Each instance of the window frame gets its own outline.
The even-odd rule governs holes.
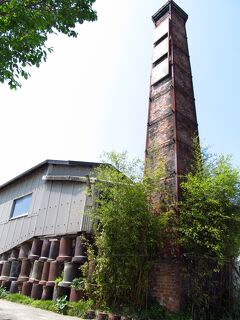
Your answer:
[[[20,218],[28,215],[29,213],[30,205],[31,207],[32,195],[34,193],[29,193],[27,194],[26,194],[17,198],[16,198],[13,200],[10,214],[9,220],[12,220]],[[16,206],[17,201],[30,196],[31,196],[30,202],[27,212],[25,212],[19,215],[15,216],[13,216],[14,211]]]

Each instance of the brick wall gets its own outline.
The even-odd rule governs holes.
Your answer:
[[[146,166],[148,166],[148,159],[151,159],[151,163],[158,160],[156,154],[160,155],[165,161],[167,178],[172,188],[173,198],[179,199],[180,195],[179,180],[180,175],[189,171],[193,157],[193,138],[198,134],[198,130],[193,87],[186,29],[185,25],[188,17],[186,13],[172,1],[168,1],[153,17],[156,28],[161,27],[168,18],[169,20],[169,31],[163,38],[154,43],[154,47],[160,44],[162,40],[167,38],[169,42],[169,48],[167,56],[169,63],[169,73],[162,78],[159,77],[159,81],[151,81],[147,131],[146,148]],[[158,301],[172,311],[178,311],[181,305],[182,288],[181,273],[181,263],[176,258],[179,248],[175,248],[173,255],[164,253],[167,259],[159,261],[153,269],[150,283],[151,295]],[[160,57],[159,60],[153,63],[153,70],[164,59],[167,57]],[[154,171],[154,164],[152,168]]]
[[[162,260],[157,263],[153,269],[150,280],[151,296],[159,302],[162,306],[167,307],[167,309],[173,312],[178,311],[181,305],[181,294],[182,290],[181,281],[181,263],[177,260],[170,260],[166,259],[166,261]]]

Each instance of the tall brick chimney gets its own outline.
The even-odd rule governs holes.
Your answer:
[[[193,142],[194,136],[198,135],[198,128],[190,62],[185,24],[189,16],[174,2],[169,0],[152,18],[155,25],[154,38],[153,61],[150,92],[146,147],[146,160],[151,157],[154,161],[154,154],[156,150],[159,151],[161,156],[165,159],[167,168],[167,174],[175,188],[177,199],[179,195],[179,175],[188,171],[192,160]]]
[[[193,139],[198,133],[198,129],[192,78],[187,39],[186,30],[185,26],[188,16],[175,2],[169,0],[152,18],[155,25],[154,38],[153,61],[151,79],[147,132],[146,147],[146,167],[151,163],[156,162],[160,155],[164,160],[166,165],[166,173],[168,182],[172,187],[173,196],[178,200],[180,195],[179,188],[179,179],[180,175],[187,172],[190,168],[193,157]],[[181,264],[175,256],[169,256],[165,259],[159,261],[154,270],[151,288],[152,296],[171,311],[175,311],[179,310],[181,302]]]

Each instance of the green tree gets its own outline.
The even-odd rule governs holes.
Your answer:
[[[148,276],[158,252],[163,246],[162,233],[172,212],[171,207],[165,209],[164,213],[157,215],[153,214],[156,208],[156,200],[154,204],[149,200],[153,192],[157,193],[157,190],[164,192],[165,188],[164,184],[160,186],[159,181],[163,174],[163,171],[161,166],[155,171],[154,175],[149,174],[143,178],[142,164],[138,161],[127,161],[126,153],[119,154],[113,153],[107,154],[107,159],[112,165],[104,164],[97,169],[94,189],[97,190],[96,197],[96,206],[93,213],[95,223],[94,244],[89,250],[89,265],[95,265],[94,271],[88,275],[88,266],[86,264],[84,269],[87,276],[86,288],[90,297],[97,301],[97,306],[102,308],[106,307],[123,309],[125,307],[137,308],[145,306],[148,289]]]
[[[167,247],[180,247],[183,260],[184,290],[188,309],[192,314],[192,319],[206,320],[221,319],[222,313],[232,313],[234,304],[233,277],[236,259],[239,255],[240,241],[240,183],[238,170],[232,167],[229,157],[213,157],[205,152],[201,152],[198,145],[195,154],[195,159],[191,172],[182,178],[181,187],[182,196],[177,210],[173,192],[167,182],[163,163],[159,160],[157,165],[148,164],[144,176],[139,162],[134,161],[130,163],[126,161],[126,154],[108,154],[107,159],[112,165],[106,163],[98,168],[96,172],[96,180],[91,194],[96,197],[96,205],[92,212],[95,223],[94,241],[89,246],[89,260],[83,269],[86,277],[85,288],[89,296],[96,302],[98,307],[103,308],[123,309],[125,307],[140,308],[145,305],[149,284],[149,273],[160,253],[165,251]]]
[[[0,0],[0,82],[7,82],[11,88],[16,88],[20,86],[20,77],[26,78],[30,77],[26,67],[33,66],[39,66],[44,60],[46,62],[47,54],[53,50],[45,45],[49,34],[59,32],[65,34],[70,37],[78,37],[75,28],[76,24],[86,21],[93,21],[97,18],[96,13],[92,7],[95,0],[11,0]]]
[[[225,156],[215,157],[206,152],[195,151],[195,161],[191,172],[184,177],[181,184],[182,194],[182,200],[180,204],[179,232],[181,244],[185,259],[188,294],[194,319],[219,319],[219,315],[226,306],[230,307],[229,302],[232,295],[232,278],[235,260],[239,254],[240,226],[240,183],[238,170],[234,168],[231,164],[230,158]],[[196,150],[200,150],[199,146]]]

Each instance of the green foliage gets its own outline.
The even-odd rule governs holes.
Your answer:
[[[67,313],[68,304],[67,297],[65,294],[64,296],[57,298],[57,300],[55,302],[55,310],[58,312],[56,313],[65,314]]]
[[[55,305],[54,301],[50,300],[34,300],[31,302],[31,306],[37,308],[39,308],[44,310],[53,311],[54,313],[55,309]]]
[[[164,320],[193,320],[192,318],[189,314],[181,313],[166,313]]]
[[[68,303],[68,307],[67,314],[70,316],[81,317],[85,318],[84,317],[88,310],[90,310],[93,306],[93,301],[91,300],[84,301],[82,300],[78,302],[70,302]]]
[[[185,313],[172,313],[168,311],[163,307],[161,306],[156,302],[150,301],[150,303],[148,303],[147,307],[144,308],[139,310],[135,310],[131,308],[126,308],[128,309],[123,310],[123,314],[124,314],[131,319],[144,320],[192,320],[191,316]]]
[[[88,263],[82,269],[87,278],[85,286],[88,295],[97,303],[97,307],[102,308],[110,307],[112,310],[121,309],[128,306],[137,308],[145,306],[148,288],[148,275],[158,252],[163,245],[162,232],[172,212],[169,208],[160,215],[154,215],[156,202],[148,201],[153,191],[159,191],[160,186],[158,172],[162,174],[163,170],[161,166],[155,175],[147,175],[143,180],[142,163],[136,159],[128,163],[125,152],[121,154],[111,153],[107,155],[106,163],[98,168],[96,174],[96,182],[92,192],[97,204],[92,213],[95,223],[95,244],[90,246],[88,250]],[[112,165],[107,164],[109,161]]]
[[[8,293],[6,289],[7,288],[1,287],[0,288],[0,298],[5,298],[6,297]]]
[[[8,293],[6,297],[4,298],[9,301],[18,303],[23,304],[30,305],[33,301],[34,300],[30,298],[20,294],[16,293],[17,294]]]
[[[84,281],[82,277],[78,277],[80,278],[74,278],[71,285],[71,288],[77,290],[83,290],[84,286]]]
[[[61,276],[57,277],[54,281],[55,285],[58,286],[60,282],[64,281],[63,280],[63,278],[64,277]]]
[[[9,293],[1,288],[0,291],[5,293],[5,295],[1,296],[0,297],[0,298],[5,299],[9,301],[27,305],[49,311],[56,312],[69,315],[69,316],[84,317],[84,316],[87,312],[89,310],[93,307],[93,302],[94,301],[90,300],[75,302],[68,302],[67,300],[67,296],[63,296],[62,298],[58,298],[56,302],[51,300],[34,300],[30,298],[20,294],[13,294]]]
[[[47,0],[42,1],[28,0],[2,0],[0,3],[0,82],[7,82],[12,89],[20,86],[19,77],[27,79],[30,76],[27,70],[29,66],[39,66],[44,60],[46,62],[47,54],[53,50],[45,45],[49,34],[59,32],[65,34],[70,37],[78,37],[75,30],[76,24],[86,21],[92,21],[96,20],[96,13],[92,7],[95,0],[57,0],[53,1]]]
[[[138,313],[134,316],[139,320],[147,320],[151,319],[152,320],[165,320],[166,318],[166,311],[158,304],[152,304],[147,308],[142,310],[137,312]]]
[[[143,309],[137,312],[133,312],[132,308],[125,311],[126,315],[131,315],[131,319],[146,320],[191,320],[187,315],[173,314],[169,313],[157,304],[151,304],[147,309]],[[8,293],[4,297],[0,297],[9,301],[27,305],[45,310],[52,311],[56,311],[56,302],[51,300],[34,300],[28,297],[24,296],[20,294],[14,294]],[[89,299],[85,301],[82,300],[78,302],[67,302],[66,304],[65,311],[64,311],[67,315],[72,316],[84,318],[87,313],[87,311],[92,309],[94,305],[93,301]],[[223,318],[223,320],[230,320],[233,318]]]
[[[238,171],[232,167],[229,158],[222,156],[217,159],[207,159],[202,155],[197,155],[194,169],[194,173],[189,173],[184,181],[181,185],[183,192],[183,200],[181,204],[180,230],[183,247],[189,252],[193,252],[194,254],[210,256],[217,259],[217,263],[216,268],[222,266],[224,257],[235,257],[239,249],[240,204],[240,188]]]
[[[15,294],[9,293],[4,297],[3,298],[9,301],[18,303],[26,305],[30,305],[30,306],[42,309],[51,311],[55,311],[55,302],[51,300],[34,300],[30,298],[20,294]]]
[[[181,184],[182,192],[182,201],[180,205],[179,233],[180,237],[180,243],[183,249],[185,260],[185,273],[188,291],[188,298],[190,303],[190,307],[193,312],[193,319],[215,319],[214,316],[219,320],[219,315],[226,311],[224,308],[230,308],[229,300],[232,295],[232,281],[231,277],[234,264],[236,258],[239,254],[240,228],[240,184],[238,170],[232,167],[229,157],[214,157],[205,152],[196,151],[195,158],[195,162],[191,173],[184,177]],[[197,146],[196,150],[201,149]]]

